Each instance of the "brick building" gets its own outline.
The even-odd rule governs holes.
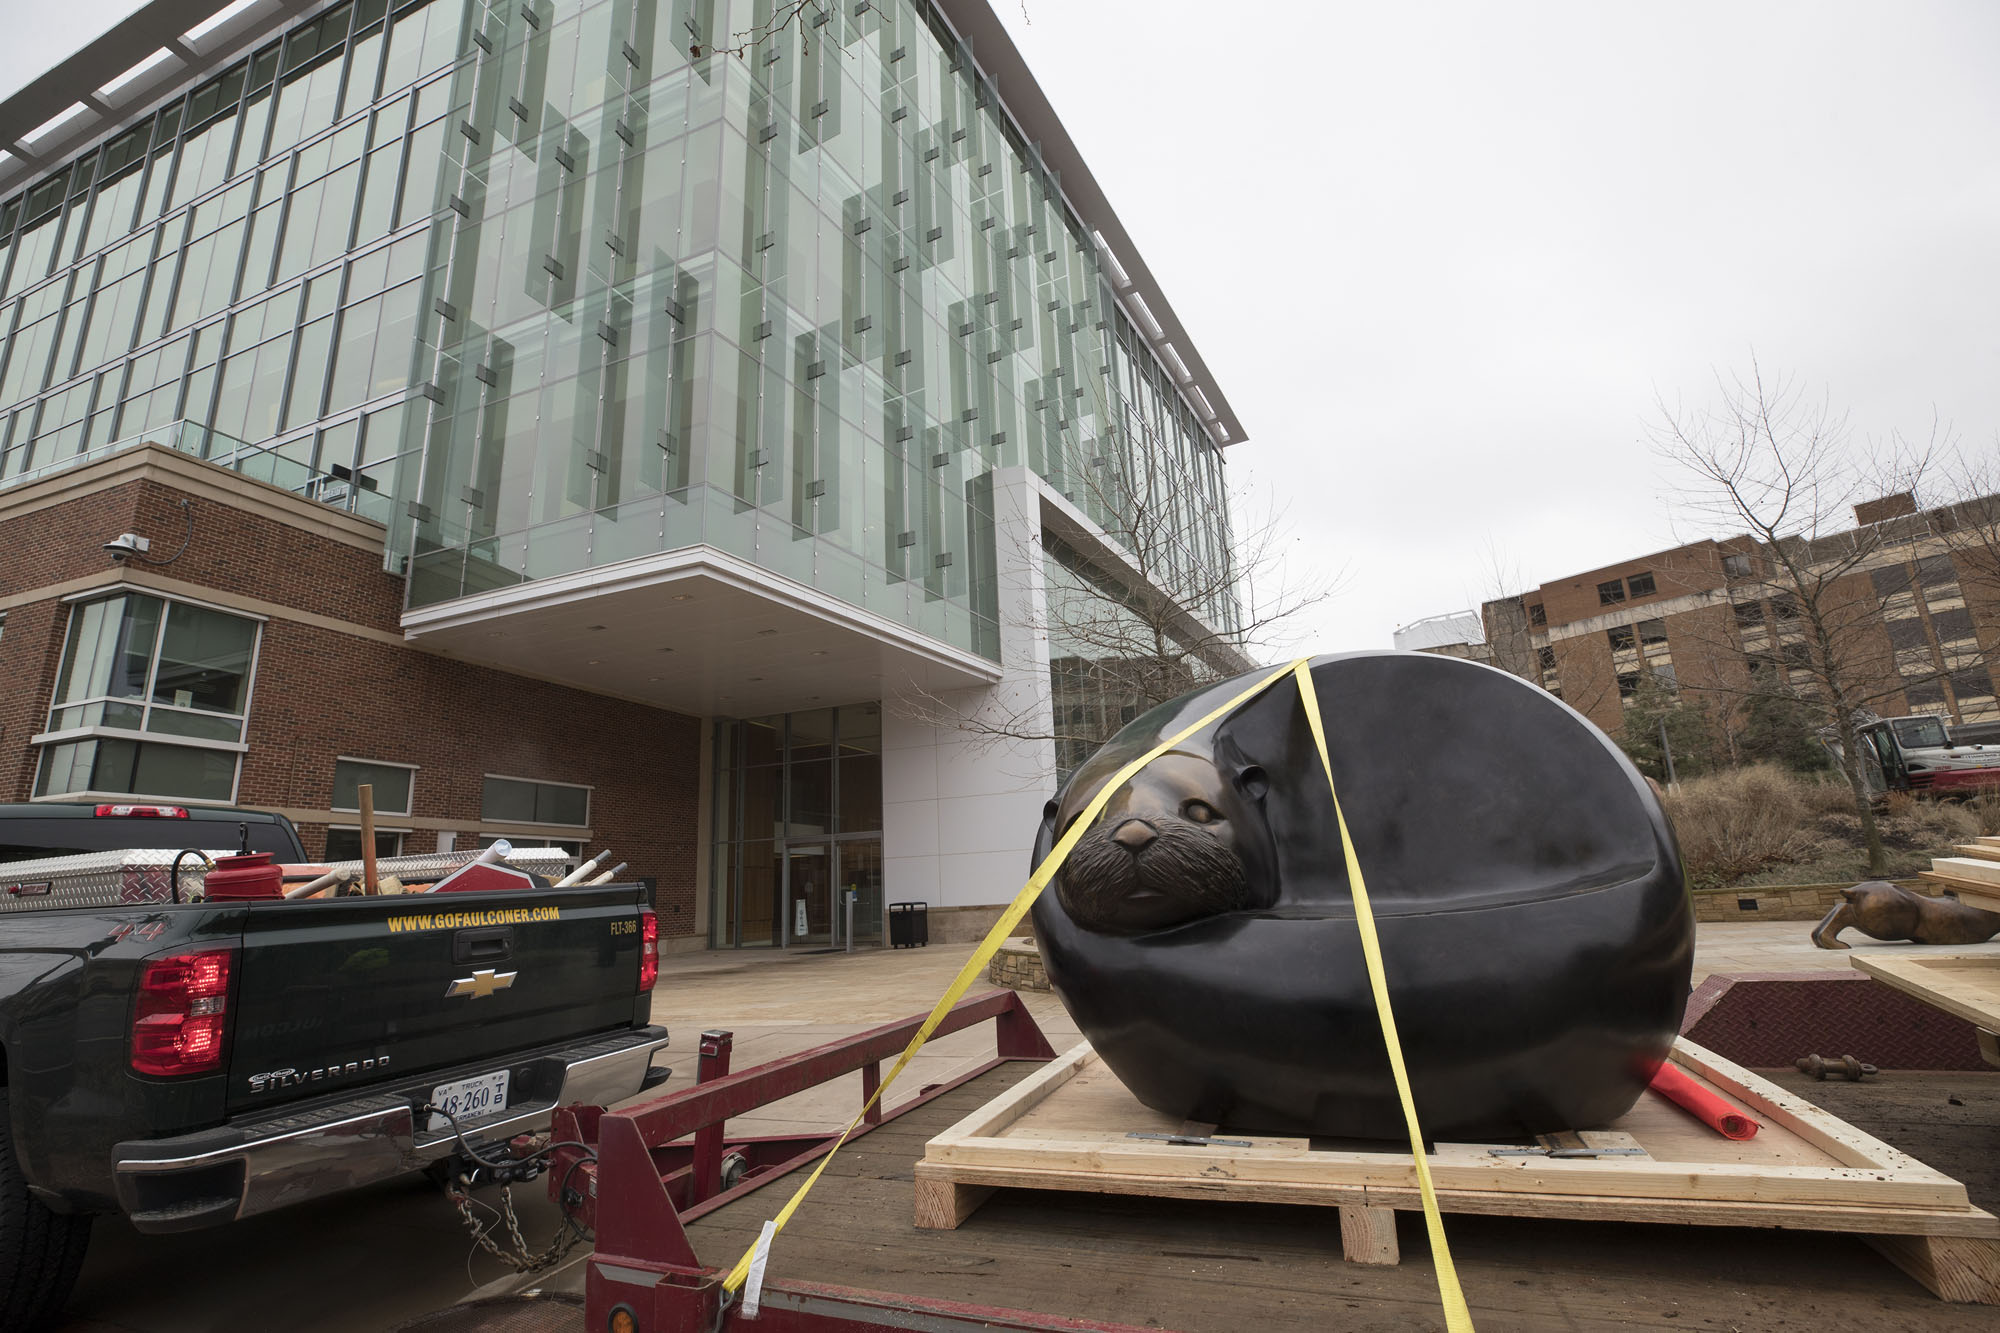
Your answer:
[[[1552,581],[1481,607],[1487,647],[1495,665],[1541,684],[1614,734],[1648,677],[1670,690],[1691,690],[1727,706],[1761,689],[1815,690],[1812,637],[1779,564],[1750,537],[1690,543]],[[1994,497],[1920,513],[1912,497],[1902,495],[1856,506],[1857,527],[1802,547],[1805,567],[1829,581],[1821,602],[1834,616],[1839,665],[1881,715],[1935,713],[1963,723],[2000,717],[1991,668],[2000,643],[2000,548],[1993,535]]]
[[[310,856],[359,854],[353,783],[370,780],[378,794],[378,848],[387,853],[467,848],[501,835],[523,844],[558,843],[588,854],[608,845],[633,876],[653,879],[665,934],[690,938],[697,932],[704,727],[695,717],[467,663],[409,646],[401,631],[402,581],[381,571],[382,527],[157,445],[144,445],[36,483],[0,489],[0,801],[28,800],[41,785],[83,796],[159,792],[278,810],[296,822]],[[102,544],[128,531],[149,538],[151,563],[112,561]],[[521,808],[526,784],[541,788],[547,811]],[[95,776],[62,785],[46,776],[57,766]]]

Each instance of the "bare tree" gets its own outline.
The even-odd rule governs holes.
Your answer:
[[[1899,438],[1866,451],[1853,448],[1844,418],[1806,397],[1793,382],[1767,380],[1753,361],[1748,377],[1718,378],[1718,401],[1704,409],[1680,410],[1662,402],[1652,440],[1661,456],[1694,478],[1681,506],[1721,536],[1748,533],[1746,564],[1757,606],[1770,601],[1772,651],[1756,663],[1791,686],[1819,723],[1834,730],[1865,843],[1870,874],[1887,868],[1856,729],[1857,719],[1903,694],[1910,682],[1885,624],[1885,603],[1908,592],[1905,568],[1924,525],[1921,514],[1856,524],[1853,506],[1891,495],[1914,494],[1930,463],[1930,447],[1911,448]],[[1761,688],[1754,671],[1741,683],[1719,670],[1702,687],[1746,696]]]

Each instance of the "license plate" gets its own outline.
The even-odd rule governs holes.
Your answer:
[[[503,1070],[435,1087],[430,1097],[431,1104],[456,1117],[461,1124],[504,1108],[507,1103],[509,1071]],[[449,1130],[451,1123],[443,1114],[432,1113],[428,1129],[434,1132]]]

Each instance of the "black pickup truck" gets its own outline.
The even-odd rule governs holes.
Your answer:
[[[209,1227],[423,1168],[546,1126],[557,1105],[621,1101],[666,1077],[652,1063],[668,1034],[650,1021],[658,932],[642,886],[629,884],[380,897],[46,908],[0,914],[0,1330],[30,1330],[55,1319],[80,1266],[92,1214],[120,1211],[142,1232]]]

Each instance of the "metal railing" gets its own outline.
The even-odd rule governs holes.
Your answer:
[[[162,427],[119,439],[0,479],[0,488],[12,487],[68,471],[148,443],[158,444],[259,481],[269,483],[343,511],[386,522],[390,506],[389,497],[377,490],[369,479],[356,477],[343,466],[325,471],[284,455],[278,447],[255,445],[187,420],[177,420]]]

